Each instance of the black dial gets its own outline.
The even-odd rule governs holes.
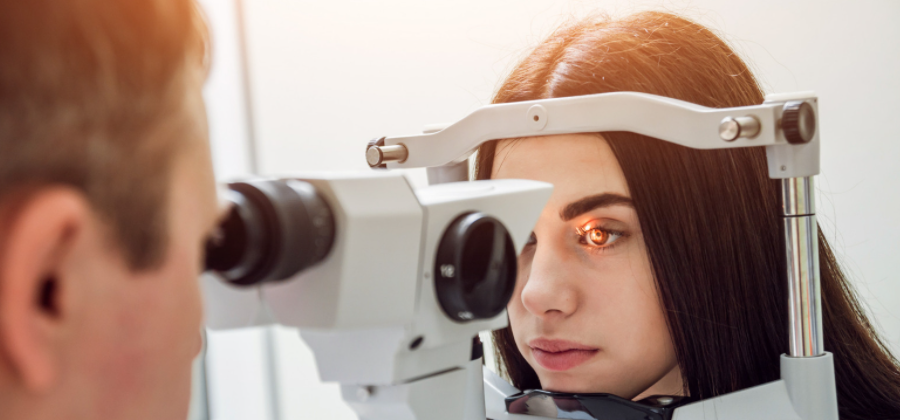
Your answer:
[[[787,141],[793,144],[802,144],[807,143],[813,139],[816,129],[816,117],[812,105],[804,101],[795,101],[793,102],[788,102],[784,105],[781,125]]]

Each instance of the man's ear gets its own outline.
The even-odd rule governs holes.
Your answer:
[[[7,234],[0,246],[0,359],[6,359],[11,366],[12,372],[22,385],[34,392],[42,392],[53,386],[59,373],[61,351],[60,346],[64,333],[64,321],[69,314],[71,281],[62,270],[63,261],[71,254],[77,238],[91,222],[90,206],[82,194],[72,189],[55,187],[42,189],[32,193],[5,220]]]

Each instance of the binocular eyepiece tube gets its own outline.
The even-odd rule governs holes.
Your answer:
[[[218,274],[230,284],[241,286],[251,286],[267,282],[285,280],[325,259],[332,248],[335,235],[335,223],[333,213],[326,201],[317,193],[314,186],[304,181],[285,179],[229,183],[228,199],[233,206],[206,245],[205,269]]]

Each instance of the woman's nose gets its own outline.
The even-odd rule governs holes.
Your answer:
[[[578,294],[571,271],[571,265],[566,263],[564,256],[549,244],[537,246],[530,264],[524,264],[525,283],[521,293],[521,301],[525,309],[536,316],[544,318],[559,317],[565,318],[572,314],[576,311],[578,303]]]

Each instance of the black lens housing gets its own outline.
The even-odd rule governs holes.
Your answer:
[[[233,207],[206,246],[206,269],[217,273],[226,281],[234,285],[247,286],[287,279],[326,258],[334,242],[335,226],[332,210],[311,183],[289,179],[240,182],[229,184],[229,197]]]
[[[502,312],[512,295],[515,285],[517,260],[512,240],[507,230],[499,220],[479,212],[470,212],[462,215],[453,221],[445,231],[438,248],[434,268],[434,285],[439,303],[446,315],[454,321],[463,322],[492,318]]]

